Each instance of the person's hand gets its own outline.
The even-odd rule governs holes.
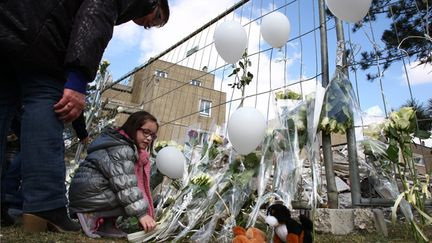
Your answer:
[[[139,220],[140,223],[144,229],[144,231],[148,232],[153,230],[156,226],[156,222],[155,221],[152,217],[148,215],[143,215],[145,216],[140,217]]]
[[[64,89],[62,98],[61,98],[59,102],[54,105],[54,109],[57,114],[59,115],[59,119],[65,122],[66,123],[71,122],[80,116],[81,113],[84,108],[85,102],[85,95],[79,92],[69,89]]]

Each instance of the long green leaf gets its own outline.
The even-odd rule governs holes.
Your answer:
[[[425,241],[425,242],[429,242],[429,239],[427,237],[420,228],[415,222],[413,219],[411,222],[414,226],[417,231],[420,235]]]
[[[427,221],[426,225],[428,225],[432,224],[432,217],[430,216],[419,208],[417,206],[413,205],[414,207],[418,212],[419,213],[424,217]]]

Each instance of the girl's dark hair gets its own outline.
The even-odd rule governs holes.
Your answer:
[[[151,114],[145,111],[139,111],[130,115],[126,121],[120,128],[122,130],[135,142],[136,142],[136,134],[138,129],[148,121],[151,121],[156,123],[157,129],[159,128],[159,125],[156,118]],[[152,141],[148,149],[151,151],[153,146],[154,141]]]

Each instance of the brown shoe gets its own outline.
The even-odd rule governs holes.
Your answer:
[[[23,224],[24,232],[43,232],[49,229],[55,231],[65,233],[74,233],[80,231],[80,227],[78,223],[72,220],[68,217],[66,207],[56,209],[47,211],[30,213],[23,213]]]

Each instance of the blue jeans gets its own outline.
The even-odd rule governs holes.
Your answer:
[[[19,152],[11,162],[10,166],[4,171],[4,175],[2,175],[1,186],[2,198],[2,202],[7,203],[8,207],[17,209],[22,210],[22,202],[23,204],[21,185],[21,161]]]
[[[22,162],[21,174],[22,178],[23,212],[38,212],[50,210],[63,207],[67,204],[66,194],[63,131],[64,126],[62,121],[57,116],[52,106],[62,98],[64,82],[45,75],[24,74],[6,69],[6,75],[0,76],[0,160],[3,165],[5,158],[6,137],[12,119],[19,105],[23,105],[23,111],[21,119],[21,135],[20,139],[21,149],[20,158]]]

